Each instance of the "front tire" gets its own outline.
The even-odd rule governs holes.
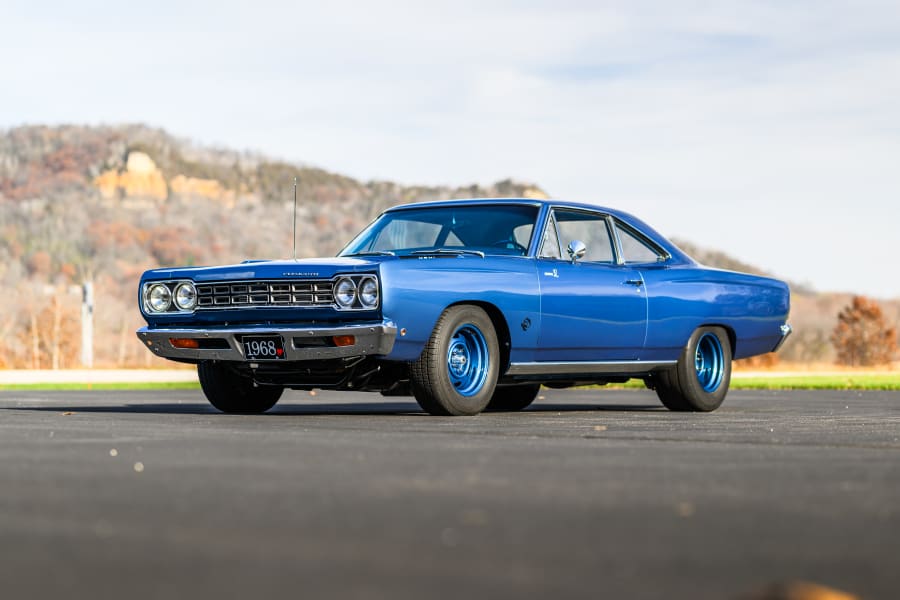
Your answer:
[[[520,384],[498,387],[497,386],[486,410],[501,412],[511,412],[523,410],[533,403],[537,396],[541,387],[540,384]]]
[[[224,364],[211,361],[203,361],[198,364],[198,375],[202,390],[210,403],[216,408],[224,413],[237,414],[261,414],[272,408],[282,396],[283,388],[276,386],[254,386],[252,379],[241,375]]]
[[[419,359],[410,366],[410,378],[413,394],[423,410],[433,415],[474,415],[483,411],[492,398],[498,377],[499,363],[499,345],[492,322],[483,309],[472,305],[458,305],[449,308],[441,315]]]
[[[674,369],[659,373],[655,380],[657,394],[664,406],[674,411],[710,412],[716,409],[722,404],[729,388],[732,366],[732,353],[729,339],[725,331],[718,327],[701,327],[694,332],[685,347]]]

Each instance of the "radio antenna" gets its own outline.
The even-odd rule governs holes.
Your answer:
[[[297,220],[297,178],[295,175],[293,185],[293,260],[296,261],[297,259],[297,240],[296,236]]]

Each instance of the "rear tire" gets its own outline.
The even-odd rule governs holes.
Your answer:
[[[497,387],[487,407],[487,411],[501,411],[510,412],[523,410],[533,403],[537,396],[541,387],[540,384],[520,384],[508,386]]]
[[[410,366],[410,378],[413,394],[423,410],[433,415],[474,415],[484,410],[493,396],[499,369],[499,346],[492,321],[481,307],[470,305],[457,305],[449,308],[441,315],[419,359]]]
[[[203,392],[210,403],[216,408],[224,413],[237,414],[261,414],[272,408],[278,401],[283,393],[283,388],[278,386],[254,386],[252,379],[241,375],[224,364],[210,361],[206,361],[198,363],[198,375]]]
[[[729,339],[725,331],[718,327],[702,327],[695,330],[685,347],[674,369],[659,373],[654,379],[657,394],[664,406],[674,411],[686,411],[709,412],[715,410],[722,404],[729,388],[732,364],[732,353]]]

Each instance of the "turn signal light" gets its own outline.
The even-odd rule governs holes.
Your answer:
[[[341,335],[332,337],[334,344],[338,347],[342,347],[351,346],[355,344],[355,336],[351,335]]]
[[[169,340],[171,344],[174,348],[185,349],[199,349],[200,344],[198,339],[192,338],[170,338]]]

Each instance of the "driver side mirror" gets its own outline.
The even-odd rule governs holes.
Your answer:
[[[585,244],[579,240],[573,240],[568,244],[567,248],[567,252],[573,265],[578,259],[583,258],[586,253],[587,248]]]

